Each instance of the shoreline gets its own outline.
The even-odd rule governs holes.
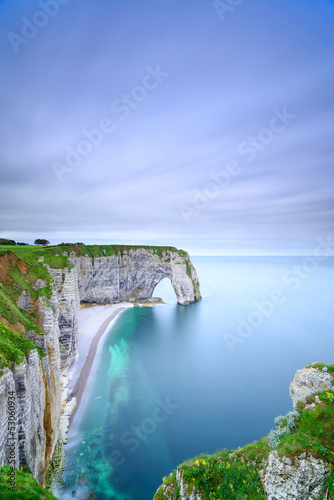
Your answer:
[[[123,306],[117,308],[100,326],[91,343],[84,363],[79,373],[73,388],[70,389],[65,403],[69,404],[75,397],[75,405],[70,415],[69,414],[68,425],[70,428],[76,413],[81,403],[83,394],[84,394],[96,356],[99,343],[111,322],[118,316],[118,314],[125,310],[129,306]]]

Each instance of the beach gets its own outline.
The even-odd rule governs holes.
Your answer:
[[[110,305],[85,307],[79,311],[78,357],[74,364],[71,368],[69,377],[67,402],[75,401],[75,405],[69,417],[69,426],[73,421],[82,401],[82,397],[85,392],[91,373],[98,350],[99,345],[104,336],[108,331],[112,323],[121,312],[133,305],[129,304],[123,304],[121,305]]]

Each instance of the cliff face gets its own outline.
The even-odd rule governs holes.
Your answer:
[[[78,314],[80,302],[106,304],[127,301],[133,302],[150,299],[157,284],[165,277],[170,279],[179,304],[187,304],[201,299],[197,275],[187,253],[173,248],[164,250],[154,247],[101,247],[80,247],[26,250],[22,248],[14,252],[0,252],[0,320],[9,329],[31,340],[46,355],[40,358],[36,349],[32,349],[20,363],[10,362],[2,366],[1,361],[8,354],[5,348],[3,358],[1,354],[2,339],[0,334],[0,466],[7,465],[8,414],[7,407],[8,393],[13,391],[16,403],[16,428],[14,438],[16,468],[20,464],[26,465],[42,485],[45,479],[45,474],[58,440],[62,405],[60,375],[72,362],[77,354],[78,332]]]
[[[46,445],[46,434],[44,426],[45,400],[45,395],[42,368],[37,350],[33,350],[25,361],[19,365],[15,365],[13,371],[5,368],[3,375],[0,379],[0,465],[7,464],[7,442],[10,437],[10,444],[15,443],[15,454],[14,458],[16,469],[20,463],[27,463],[34,475],[39,481],[43,481],[45,470],[45,461],[44,456]],[[12,427],[12,422],[7,407],[7,396],[9,392],[15,399],[15,425]],[[14,429],[14,436],[9,435],[8,428]]]

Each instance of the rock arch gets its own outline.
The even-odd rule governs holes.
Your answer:
[[[198,277],[187,252],[181,251],[171,251],[167,250],[159,254],[153,249],[144,248],[130,249],[116,255],[95,258],[87,257],[77,257],[76,261],[80,301],[85,302],[105,304],[109,303],[145,301],[151,299],[156,286],[163,278],[167,278],[171,281],[178,303],[184,305],[197,301],[201,299]]]

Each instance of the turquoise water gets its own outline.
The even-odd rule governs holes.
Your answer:
[[[222,448],[238,447],[263,436],[273,427],[273,418],[292,409],[288,388],[296,370],[314,361],[333,362],[334,344],[334,258],[328,258],[320,263],[303,257],[242,257],[238,258],[216,257],[198,257],[192,259],[199,275],[203,301],[187,306],[177,306],[169,280],[163,280],[154,292],[168,303],[162,307],[128,309],[119,318],[105,340],[81,423],[70,430],[66,452],[65,489],[61,498],[81,498],[85,492],[94,491],[99,500],[150,500],[164,477],[184,460],[202,452],[212,452]]]

